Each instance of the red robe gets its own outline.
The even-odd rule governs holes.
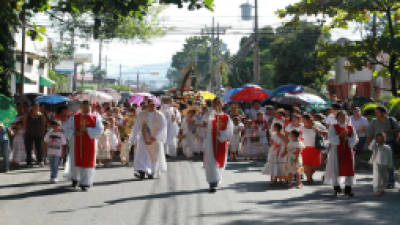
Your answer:
[[[74,154],[75,164],[77,167],[90,168],[94,168],[95,164],[95,139],[91,139],[86,131],[82,136],[75,135],[75,149]],[[97,118],[94,114],[84,115],[79,113],[74,116],[74,124],[75,130],[80,130],[82,124],[80,123],[85,123],[87,128],[92,128],[96,127],[96,122]]]
[[[219,130],[226,130],[229,121],[229,117],[226,113],[222,115],[215,115],[215,117],[213,121],[212,122],[212,135],[213,145],[214,157],[218,167],[222,169],[225,165],[228,147],[228,141],[223,142],[219,142],[217,138],[217,120],[219,123],[219,127],[218,125]]]
[[[339,176],[348,176],[350,177],[355,175],[354,166],[354,157],[353,150],[354,149],[350,148],[348,140],[345,141],[343,138],[340,138],[340,143],[337,147],[338,160],[339,170]],[[346,130],[348,133],[348,137],[351,137],[353,133],[353,129],[352,126],[348,125],[347,127],[341,127],[337,124],[335,124],[334,127],[337,134],[338,135],[344,131]]]

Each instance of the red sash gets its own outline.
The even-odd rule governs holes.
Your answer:
[[[350,176],[350,177],[355,175],[354,166],[354,160],[353,149],[351,149],[347,139],[346,141],[342,138],[341,137],[340,142],[340,143],[337,148],[338,159],[339,169],[339,176]],[[348,131],[348,137],[351,137],[352,135],[353,130],[352,126],[348,125],[347,127],[343,128],[338,125],[339,124],[335,124],[334,127],[337,134],[338,135],[344,131]]]
[[[75,135],[75,148],[74,153],[75,165],[79,167],[88,168],[94,168],[95,164],[95,139],[91,139],[88,134],[89,133],[85,133],[81,136]],[[96,125],[96,121],[97,117],[94,115],[82,115],[79,113],[74,116],[74,122],[75,130],[79,130],[83,124],[81,122],[86,124],[86,128],[94,128]]]
[[[218,167],[222,169],[225,165],[226,158],[228,146],[228,141],[223,142],[219,142],[217,139],[217,120],[219,123],[219,130],[226,130],[228,125],[229,117],[226,113],[222,115],[216,115],[213,121],[212,122],[212,135],[213,145],[214,157]]]

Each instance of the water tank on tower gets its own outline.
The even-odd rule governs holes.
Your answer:
[[[252,5],[248,2],[240,5],[241,10],[241,14],[242,20],[246,20],[247,21],[252,19]]]

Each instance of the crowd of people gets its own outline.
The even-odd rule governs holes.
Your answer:
[[[71,112],[67,106],[60,106],[56,112],[49,112],[43,105],[35,104],[30,106],[26,103],[17,105],[18,114],[8,133],[11,139],[11,161],[15,168],[26,162],[27,167],[33,167],[35,161],[40,168],[47,164],[50,168],[50,183],[58,182],[58,168],[64,165],[64,176],[70,179],[74,188],[79,187],[85,191],[92,186],[96,167],[110,167],[112,162],[120,161],[123,166],[134,166],[134,175],[139,179],[151,179],[166,171],[168,158],[174,158],[182,155],[187,160],[194,158],[202,159],[210,192],[216,192],[227,161],[246,160],[266,160],[262,173],[269,176],[271,185],[281,184],[302,189],[304,175],[306,185],[314,184],[314,173],[318,170],[324,170],[323,183],[331,185],[336,196],[343,192],[348,197],[353,197],[352,187],[355,183],[355,169],[360,162],[360,156],[368,149],[373,153],[369,162],[373,165],[374,193],[380,197],[386,188],[394,188],[394,157],[398,152],[400,127],[397,119],[387,116],[387,110],[383,107],[376,108],[376,118],[370,121],[363,116],[360,109],[343,110],[341,104],[333,103],[329,109],[321,112],[313,111],[307,112],[299,106],[293,106],[282,108],[276,105],[263,105],[255,100],[251,105],[234,103],[226,104],[218,97],[212,101],[177,101],[167,96],[162,98],[162,104],[158,107],[154,100],[146,98],[139,106],[127,103],[119,104],[114,103],[94,104],[83,100],[79,111]],[[0,131],[3,132],[4,126],[0,125]]]

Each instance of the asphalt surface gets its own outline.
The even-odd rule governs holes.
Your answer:
[[[349,200],[342,197],[333,198],[330,186],[318,185],[306,186],[302,189],[288,189],[283,186],[270,186],[266,177],[260,173],[264,162],[241,162],[229,163],[223,177],[223,181],[219,191],[214,194],[208,194],[202,162],[180,161],[168,162],[168,172],[159,179],[139,181],[133,177],[133,169],[125,167],[100,168],[96,170],[95,186],[87,192],[73,191],[68,181],[61,181],[57,184],[49,184],[49,168],[23,169],[0,175],[0,225],[56,225],[70,224],[83,225],[88,224],[121,225],[125,224],[134,225],[165,225],[192,224],[197,225],[220,224],[224,225],[287,224],[375,224],[400,224],[400,192],[396,189],[388,191],[383,197],[372,196],[372,177],[369,172],[359,172],[357,176],[358,183],[355,189],[356,197]],[[314,178],[318,181],[322,173],[317,173]]]

